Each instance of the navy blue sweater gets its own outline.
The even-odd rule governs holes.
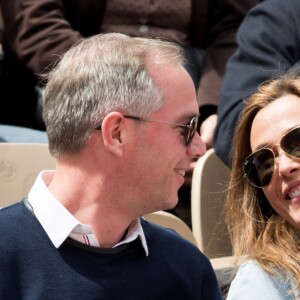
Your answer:
[[[59,249],[55,248],[38,221],[27,209],[23,203],[19,203],[0,210],[0,299],[40,299],[44,300],[49,299],[137,299],[141,300],[168,299],[205,299],[221,299],[215,275],[208,259],[193,245],[171,230],[162,228],[142,219],[142,223],[149,249],[149,256],[147,257],[139,239],[129,244],[112,249],[107,249],[87,246],[70,239],[66,240]]]

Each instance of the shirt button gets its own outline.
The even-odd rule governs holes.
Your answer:
[[[141,33],[147,33],[148,31],[148,26],[146,25],[141,25],[143,26],[139,26],[141,27],[139,28]]]

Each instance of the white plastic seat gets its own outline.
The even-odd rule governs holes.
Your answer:
[[[213,149],[209,149],[205,155],[198,160],[194,169],[192,178],[191,195],[191,207],[192,229],[198,245],[202,252],[210,258],[229,256],[232,254],[231,244],[230,241],[225,223],[224,212],[224,206],[226,199],[226,192],[230,171],[230,169],[218,158]]]
[[[162,211],[158,211],[145,215],[144,217],[146,220],[164,227],[173,229],[179,234],[197,246],[197,243],[192,231],[188,226],[186,223],[176,216],[168,212]]]

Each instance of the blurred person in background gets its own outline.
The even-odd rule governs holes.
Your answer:
[[[240,113],[245,105],[244,100],[258,89],[259,85],[265,81],[286,72],[295,66],[300,63],[300,1],[288,0],[264,0],[251,9],[243,21],[238,31],[237,36],[238,48],[228,62],[221,90],[219,106],[218,107],[218,120],[214,138],[213,146],[218,156],[229,166],[231,166],[231,146],[237,122],[238,122]]]
[[[185,48],[185,54],[188,60],[186,66],[193,80],[198,92],[198,102],[201,109],[200,124],[207,118],[212,115],[203,126],[201,130],[202,137],[208,148],[211,147],[213,131],[216,123],[216,109],[219,99],[219,91],[227,60],[236,48],[235,34],[247,11],[259,1],[255,0],[222,0],[218,1],[198,0],[155,1],[93,0],[82,1],[78,0],[1,0],[1,4],[4,22],[3,43],[5,58],[2,82],[0,118],[0,123],[7,123],[30,127],[45,128],[40,117],[42,102],[37,100],[43,98],[40,88],[43,84],[41,75],[51,69],[58,58],[73,45],[84,37],[88,37],[99,33],[118,32],[133,36],[160,37],[177,43]]]

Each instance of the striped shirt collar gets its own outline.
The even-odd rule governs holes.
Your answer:
[[[85,244],[98,247],[100,246],[91,226],[89,225],[80,223],[50,192],[47,187],[53,178],[54,171],[43,171],[38,176],[28,196],[28,201],[33,210],[34,214],[56,248],[59,248],[62,243],[69,237]],[[145,237],[144,232],[139,219],[136,219],[129,227],[125,238],[120,242],[116,244],[113,248],[126,243],[133,242],[138,236],[145,251],[146,256],[148,256],[148,248]]]

